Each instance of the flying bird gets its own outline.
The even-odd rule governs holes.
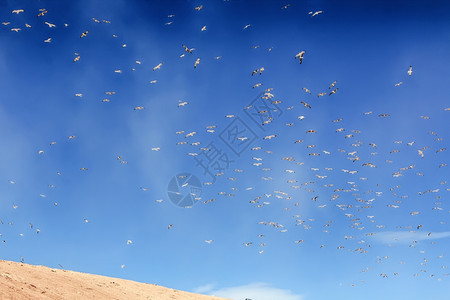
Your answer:
[[[311,106],[307,103],[303,101],[300,102],[306,107],[311,109]]]
[[[300,52],[297,54],[296,54],[294,58],[297,59],[298,57],[300,64],[302,64],[304,53],[305,55],[306,51],[302,51]]]
[[[412,72],[412,67],[410,64],[408,71],[407,72],[409,76],[411,76],[413,71]]]
[[[191,49],[186,46],[187,45],[182,44],[182,46],[185,50],[186,52],[191,53],[192,53],[193,50],[195,50],[195,48],[191,48]]]
[[[86,37],[88,35],[88,31],[84,31],[80,36],[80,38]]]
[[[179,104],[178,102],[178,107],[184,106],[188,104],[188,102],[180,100],[178,100]]]
[[[48,11],[45,9],[39,9],[40,13],[36,16],[40,17],[45,15]]]
[[[184,137],[186,138],[194,136],[197,132],[193,131],[195,132],[191,132],[189,133]]]
[[[313,17],[314,17],[324,12],[322,11],[317,11],[313,12],[311,11],[307,14],[310,14],[312,18]]]
[[[254,70],[251,75],[253,76],[254,75],[258,73],[258,71],[260,76],[264,70],[264,67],[260,67],[262,68],[256,69]]]
[[[334,95],[338,90],[338,88],[336,88],[330,92],[329,95],[330,97],[333,93]]]
[[[158,65],[153,68],[153,72],[154,71],[158,69],[160,69],[163,64],[164,63],[159,63]]]

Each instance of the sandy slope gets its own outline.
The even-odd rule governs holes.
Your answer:
[[[121,279],[50,268],[0,260],[0,300],[13,299],[110,299],[144,299],[163,300],[167,299],[174,300],[178,299],[193,300],[218,300],[223,298],[202,295],[175,290],[151,284],[142,283]]]

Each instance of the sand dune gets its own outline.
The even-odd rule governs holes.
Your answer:
[[[214,300],[225,299],[216,297],[196,294],[172,289],[152,284],[141,283],[133,281],[103,276],[82,273],[58,269],[53,269],[43,266],[37,266],[21,263],[0,260],[0,300],[13,299],[115,299],[142,299],[163,300],[167,299],[174,300],[178,299],[193,300]]]

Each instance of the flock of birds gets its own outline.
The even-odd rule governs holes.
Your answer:
[[[368,161],[366,157],[389,156],[383,163],[395,165],[393,156],[400,151],[415,152],[416,159],[421,160],[428,156],[439,158],[440,153],[446,151],[443,140],[435,131],[429,132],[434,138],[434,144],[426,145],[416,141],[394,140],[393,145],[397,148],[390,150],[382,149],[369,137],[365,137],[360,130],[344,128],[342,117],[330,121],[330,125],[336,125],[332,130],[343,139],[343,147],[338,149],[319,149],[310,136],[319,135],[318,129],[308,128],[291,142],[296,146],[305,145],[306,153],[304,160],[292,157],[277,157],[273,151],[264,149],[272,140],[276,141],[283,133],[271,133],[264,136],[260,142],[263,146],[253,146],[250,151],[254,154],[251,161],[247,163],[249,168],[258,168],[264,175],[257,179],[265,181],[273,181],[271,163],[281,161],[290,165],[285,171],[285,188],[261,194],[248,201],[251,206],[262,208],[269,206],[271,201],[286,199],[292,204],[283,209],[288,213],[306,205],[297,201],[293,194],[300,190],[309,194],[311,203],[317,208],[336,207],[349,222],[349,226],[355,233],[342,236],[342,244],[335,245],[321,244],[316,248],[334,247],[338,250],[346,250],[357,253],[368,253],[371,247],[370,242],[359,238],[362,233],[369,239],[385,228],[383,224],[377,222],[378,217],[370,213],[371,208],[387,193],[377,182],[371,189],[361,190],[371,182],[370,177],[357,176],[361,173],[365,173],[364,168],[378,168],[374,161]],[[332,96],[338,93],[339,89],[337,79],[313,96],[312,92],[307,86],[300,89],[302,100],[298,101],[299,109],[293,106],[283,107],[287,111],[297,111],[301,113],[296,120],[285,123],[288,128],[298,123],[307,124],[308,112],[315,109],[314,100],[320,97]],[[386,204],[387,209],[395,209],[400,207],[408,196],[400,192],[402,186],[395,184],[395,178],[409,176],[426,176],[421,170],[411,173],[417,163],[413,159],[410,163],[396,169],[391,174],[394,183],[386,190],[396,199]],[[174,133],[178,139],[177,146],[189,145],[197,147],[197,151],[186,153],[191,156],[197,156],[200,151],[210,151],[202,142],[195,140],[197,133],[203,130],[208,133],[216,133],[218,125],[209,125],[202,129],[187,132],[183,130]],[[319,226],[325,234],[331,233],[332,226],[341,221],[329,220],[323,224],[315,225],[315,219],[304,217],[297,212],[292,215],[295,225],[307,231]],[[296,173],[303,166],[314,165],[322,156],[336,155],[336,160],[333,166],[322,168],[309,167],[313,178],[300,180]],[[441,180],[428,190],[419,192],[418,197],[423,197],[427,194],[437,195],[441,192],[450,190],[445,180]],[[16,35],[35,26],[27,23],[20,26],[11,21],[6,21],[1,23]],[[258,253],[262,255],[268,242],[264,241],[265,234],[258,234],[258,242],[250,241],[239,241],[246,247],[258,245]],[[61,25],[49,22],[46,18],[48,13],[47,9],[40,9],[32,14],[38,17],[37,22],[42,22],[51,29]],[[327,178],[332,177],[333,172],[341,172],[346,174],[352,179],[340,184],[327,182]],[[282,100],[277,100],[272,88],[263,89],[263,99],[272,104],[283,105]],[[271,227],[281,232],[287,232],[286,226],[277,222],[264,220],[257,223],[263,226]],[[427,228],[426,224],[417,224],[411,218],[411,224],[401,227],[411,232],[418,232]],[[190,55],[195,55],[196,49],[185,44],[180,44],[180,58]],[[309,59],[306,50],[300,49],[298,53],[292,55],[298,65]],[[262,126],[278,121],[273,119],[267,110],[257,111],[264,119]],[[249,72],[249,78],[264,77],[265,68],[261,66]],[[234,197],[240,190],[233,185],[232,190],[219,192],[217,196]],[[430,209],[436,212],[445,211],[439,195]],[[234,185],[237,179],[236,175],[246,171],[235,167],[227,179]],[[353,169],[339,168],[340,160],[353,162]],[[414,277],[426,272],[425,265],[432,259],[427,257]],[[149,68],[156,72],[165,66],[162,61]],[[76,51],[72,63],[82,63],[82,56]],[[190,103],[184,100],[178,100],[177,107],[181,109]],[[16,9],[10,12],[14,15],[29,13],[23,9]],[[321,15],[324,11],[312,11],[307,14],[314,18]],[[79,32],[79,38],[89,38],[89,30]],[[168,15],[169,21],[164,24],[169,27],[174,21],[176,15]],[[111,21],[92,18],[92,22],[110,24]],[[413,67],[409,66],[405,71],[409,79],[413,74]],[[218,199],[212,198],[207,200],[202,198],[201,204],[210,204]],[[433,231],[427,231],[425,240],[433,240]],[[447,163],[443,161],[435,165],[437,169],[447,167]],[[140,112],[146,108],[142,105],[129,108]],[[390,113],[379,113],[378,118],[390,118]],[[193,68],[198,68],[200,64],[200,57],[196,57]],[[255,89],[261,88],[263,83],[257,82],[250,86]],[[418,216],[422,211],[416,210],[409,212],[410,216]],[[119,155],[115,159],[122,164],[129,164]],[[308,239],[299,239],[292,242],[299,244],[307,243]],[[110,98],[115,95],[116,91],[106,91],[105,95]],[[411,239],[408,247],[415,248],[418,242]],[[381,273],[379,277],[397,276],[398,272],[391,274]],[[370,118],[373,112],[369,111],[360,114],[366,118]],[[449,274],[433,274],[428,276],[441,278]],[[237,136],[238,141],[248,140],[248,136]],[[30,223],[30,228],[39,234],[40,230]],[[198,12],[203,9],[203,4],[193,9]],[[52,37],[48,37],[42,42],[52,43]],[[378,257],[378,262],[382,262],[390,257]],[[205,25],[199,28],[200,32],[208,31]],[[213,244],[214,239],[206,239],[204,243]],[[248,30],[253,25],[247,24],[241,30]],[[152,147],[151,151],[161,151],[161,147]],[[222,172],[214,175],[224,178],[226,173]],[[285,11],[292,5],[288,4],[280,8]],[[133,240],[125,240],[126,245],[133,245]],[[213,182],[204,182],[205,187],[212,186]],[[353,247],[346,241],[353,241],[358,245]],[[83,92],[77,92],[75,97],[83,97]],[[39,150],[37,155],[45,155],[45,150]],[[235,119],[235,115],[227,114],[226,118]],[[426,116],[419,117],[426,122],[430,118]],[[90,170],[84,166],[79,169],[85,172]],[[76,136],[72,135],[66,138],[73,141]],[[328,199],[324,199],[322,194],[330,194]],[[171,229],[176,225],[168,224],[167,229]],[[151,80],[149,84],[157,84],[157,80]],[[253,187],[248,187],[244,191],[253,191]],[[142,65],[141,60],[136,60],[136,65]],[[107,103],[112,100],[105,98],[102,102]],[[50,146],[56,145],[56,141],[51,141]],[[15,180],[10,180],[9,184],[16,184]],[[349,202],[349,194],[355,200]],[[123,70],[114,70],[120,75]],[[17,205],[13,203],[13,209],[18,209]],[[84,223],[90,223],[88,219],[84,218]],[[403,85],[401,80],[395,86]],[[222,59],[221,55],[213,59]],[[450,108],[441,108],[449,112]],[[362,271],[367,272],[371,268],[367,268]],[[139,187],[144,192],[147,188]],[[70,26],[64,22],[63,27]],[[47,197],[43,193],[39,197]],[[443,259],[443,255],[435,259]],[[123,49],[128,45],[122,44]],[[316,190],[325,190],[320,193]],[[158,198],[159,203],[164,201]]]

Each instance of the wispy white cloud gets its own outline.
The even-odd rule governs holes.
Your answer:
[[[215,286],[214,284],[208,284],[197,287],[192,291],[195,293],[204,294],[209,292],[213,290]]]
[[[301,300],[305,299],[303,295],[295,294],[290,290],[286,289],[283,289],[271,286],[270,284],[257,282],[258,283],[252,283],[245,285],[231,287],[218,289],[214,289],[214,285],[205,285],[193,290],[198,293],[203,293],[235,300],[242,300],[246,299],[259,300],[271,300],[275,299],[292,300]]]
[[[413,241],[431,240],[436,239],[446,238],[450,237],[450,232],[428,232],[406,231],[388,231],[384,232],[379,232],[372,236],[374,240],[383,243],[409,243]]]

